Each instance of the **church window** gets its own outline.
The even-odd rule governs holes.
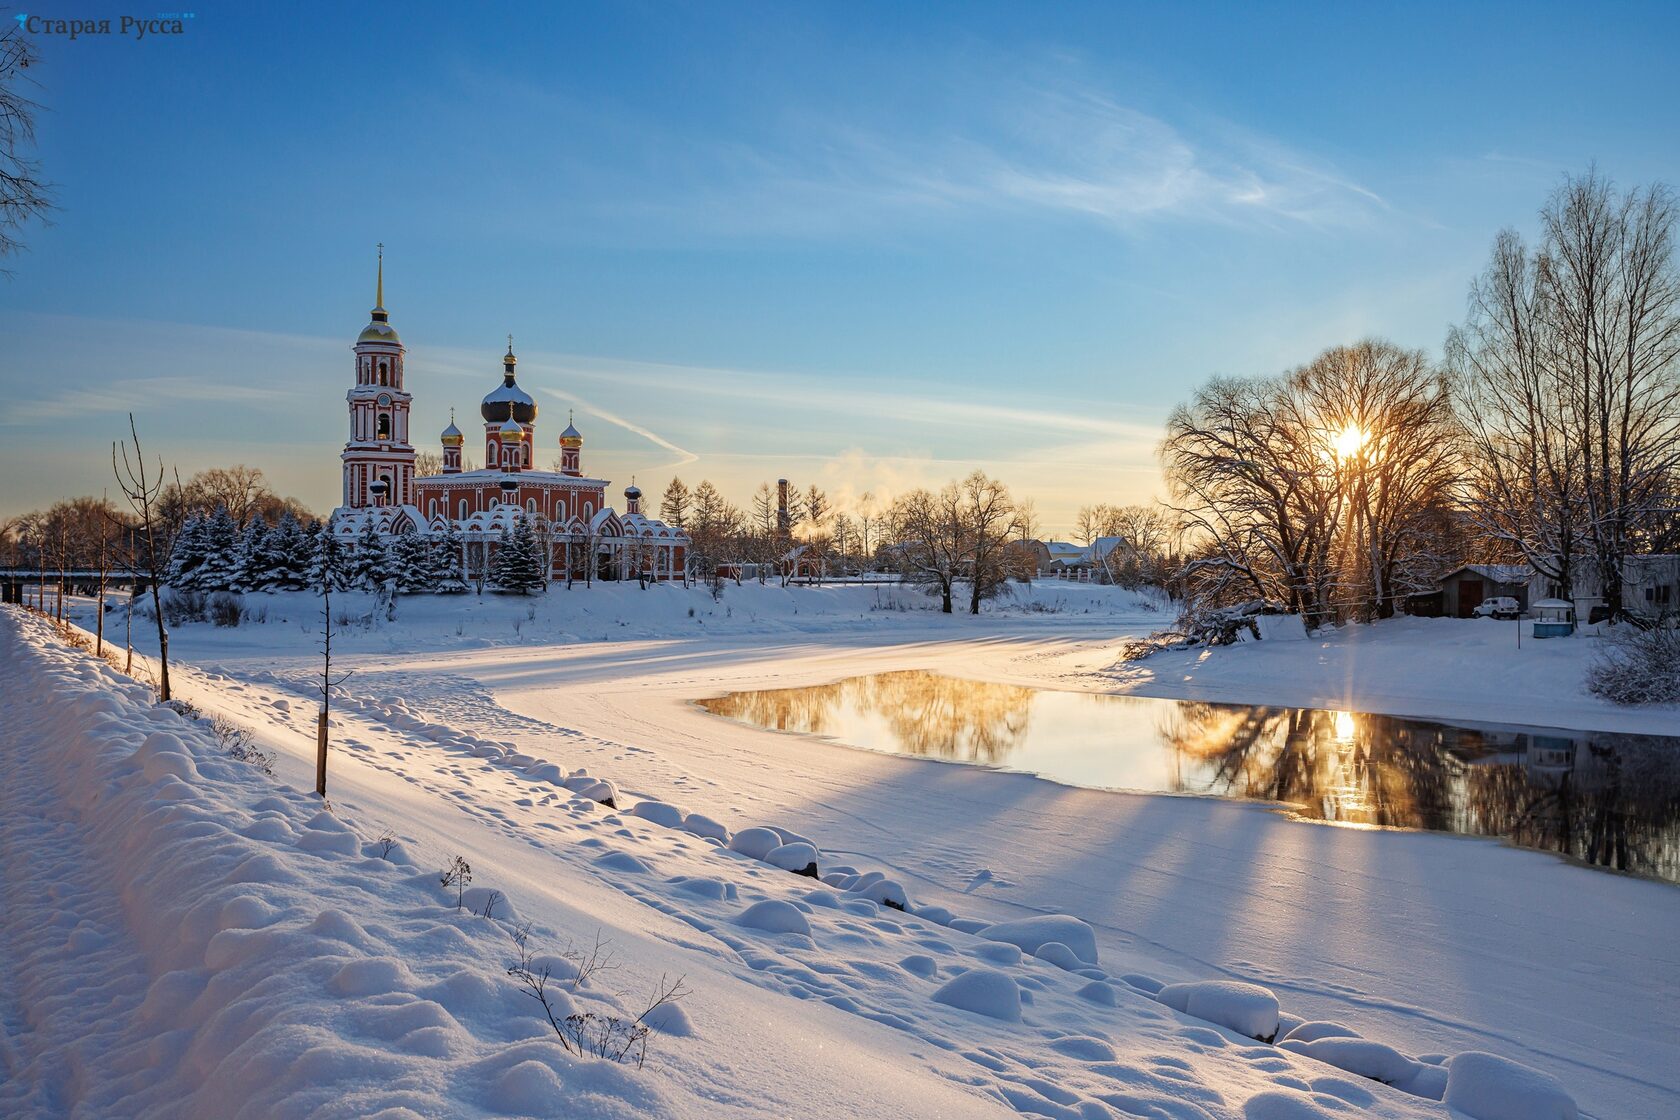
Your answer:
[[[378,419],[378,436],[382,439],[390,439],[390,415],[385,413],[380,413]]]
[[[427,517],[429,521],[435,520],[437,513],[437,499],[429,499]]]
[[[383,361],[379,363],[379,383],[382,385],[388,385],[388,364]]]
[[[468,504],[465,499],[461,499],[458,504],[458,519],[465,520],[468,516]]]

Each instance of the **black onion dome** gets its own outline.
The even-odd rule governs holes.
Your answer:
[[[481,406],[481,415],[487,423],[505,422],[509,417],[521,424],[532,424],[539,408],[533,398],[517,386],[515,379],[515,359],[510,347],[509,353],[504,357],[504,383],[484,397]]]

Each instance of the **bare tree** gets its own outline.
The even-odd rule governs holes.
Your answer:
[[[1674,256],[1676,209],[1671,191],[1660,184],[1623,193],[1595,172],[1565,180],[1541,211],[1543,237],[1533,252],[1511,230],[1500,233],[1487,268],[1471,289],[1467,321],[1448,335],[1447,354],[1471,450],[1468,495],[1477,524],[1489,541],[1520,556],[1571,598],[1589,574],[1599,587],[1612,618],[1625,611],[1623,577],[1631,550],[1669,539],[1676,477],[1680,472],[1680,275]]]
[[[966,545],[962,491],[952,482],[936,493],[919,488],[900,496],[889,511],[889,519],[898,542],[896,550],[898,560],[906,579],[936,589],[941,598],[941,611],[948,614],[953,612],[953,586],[965,561]]]
[[[132,566],[145,570],[150,588],[158,635],[160,670],[159,697],[165,701],[171,699],[168,659],[168,633],[161,601],[161,586],[172,549],[172,537],[157,515],[157,501],[165,486],[163,467],[160,457],[154,470],[148,469],[133,417],[131,412],[129,418],[133,448],[131,453],[127,441],[114,442],[112,454],[113,471],[127,501],[139,521]]]
[[[1344,534],[1338,545],[1338,588],[1344,607],[1357,618],[1392,616],[1399,594],[1415,591],[1437,573],[1429,564],[1414,569],[1414,562],[1429,553],[1430,536],[1436,523],[1431,514],[1451,501],[1460,477],[1460,452],[1457,427],[1446,380],[1421,351],[1406,350],[1382,341],[1366,340],[1351,346],[1331,348],[1289,377],[1311,422],[1321,428],[1334,459],[1339,486],[1347,501]]]
[[[1582,471],[1566,413],[1570,391],[1564,365],[1560,362],[1554,320],[1545,306],[1548,294],[1540,278],[1543,265],[1512,230],[1499,234],[1488,266],[1470,288],[1468,320],[1447,335],[1446,354],[1467,444],[1465,488],[1467,508],[1481,535],[1500,553],[1521,559],[1557,585],[1564,598],[1572,596],[1581,551]]]
[[[34,48],[19,26],[8,19],[7,28],[0,32],[0,259],[12,256],[24,248],[19,230],[30,221],[45,221],[53,206],[50,186],[41,179],[39,161],[25,154],[35,143],[35,115],[41,106],[23,92],[26,85],[32,83],[26,72],[36,60]],[[9,277],[11,271],[0,269],[0,273]]]
[[[1175,509],[1199,535],[1202,543],[1181,574],[1197,601],[1205,604],[1251,597],[1280,601],[1314,625],[1330,613],[1331,558],[1343,505],[1324,428],[1303,413],[1302,403],[1283,378],[1242,380],[1217,379],[1198,389],[1192,401],[1170,414],[1161,455]]]
[[[335,622],[331,612],[330,597],[334,580],[332,573],[324,568],[319,590],[322,603],[323,636],[319,644],[323,658],[318,687],[321,699],[317,727],[316,793],[322,798],[326,798],[327,778],[327,762],[329,739],[331,689],[345,682],[353,673],[347,672],[335,675],[332,662],[332,644]],[[332,532],[330,524],[322,532]]]
[[[959,483],[963,529],[963,550],[970,581],[970,614],[979,615],[982,600],[994,594],[1006,581],[1009,575],[1005,554],[1014,526],[1015,505],[1006,486],[976,470]]]
[[[1672,193],[1661,184],[1620,194],[1608,180],[1593,172],[1565,181],[1542,212],[1548,266],[1542,272],[1547,307],[1556,320],[1557,351],[1569,371],[1568,408],[1579,444],[1586,523],[1602,595],[1612,618],[1624,614],[1623,574],[1632,543],[1651,516],[1670,476],[1680,465],[1680,275],[1674,256],[1676,209]]]

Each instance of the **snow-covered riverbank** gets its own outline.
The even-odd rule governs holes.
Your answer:
[[[615,613],[607,599],[400,601],[397,622],[348,633],[338,649],[358,676],[341,716],[337,803],[348,816],[394,824],[432,864],[453,850],[477,851],[524,913],[576,926],[552,905],[576,898],[577,834],[548,829],[528,778],[447,748],[450,742],[510,742],[532,759],[612,777],[628,797],[677,804],[734,828],[773,822],[812,837],[832,860],[887,873],[917,900],[981,922],[1056,911],[1090,922],[1105,971],[1174,980],[1255,980],[1278,993],[1287,1012],[1341,1021],[1410,1055],[1490,1049],[1559,1075],[1592,1116],[1649,1115],[1676,1092],[1678,964],[1669,931],[1680,925],[1680,891],[1474,840],[1301,825],[1252,806],[1066,789],[1037,779],[861,752],[725,723],[694,708],[692,698],[731,689],[827,680],[875,669],[914,667],[1057,687],[1099,688],[1120,636],[1159,627],[1161,619],[1096,588],[1079,608],[1050,613],[1019,606],[972,620],[859,605],[856,588],[784,592],[788,608],[773,611],[751,593],[682,599],[679,589],[609,589],[607,594],[666,604],[620,629],[651,635],[624,640],[545,641],[568,626],[581,638]],[[271,606],[269,624],[228,630],[193,624],[175,632],[184,689],[203,705],[252,722],[280,755],[281,778],[307,785],[313,632]],[[1073,1033],[1100,1033],[1139,1084],[1157,1055],[1193,1063],[1195,1078],[1222,1095],[1182,1115],[1238,1115],[1254,1090],[1221,1047],[1188,1053],[1134,1019],[1066,1019],[1040,1005],[1025,1017]],[[979,1025],[987,1056],[958,1059],[959,1074],[1007,1101],[1034,1077],[1100,1101],[1089,1071],[1060,1065],[1020,1031]],[[664,949],[637,945],[665,970],[695,951],[722,958],[735,977],[788,994],[784,958],[763,967],[679,915]],[[658,874],[605,876],[618,908],[677,903],[659,884],[679,874],[720,879],[715,860],[658,846],[631,851]],[[953,1079],[941,1047],[881,1040],[905,1076]],[[819,935],[820,956],[799,961],[805,987],[870,1010],[898,992],[811,987],[836,959]],[[1377,1110],[1414,1108],[1399,1094],[1364,1082]],[[642,922],[602,902],[585,921]],[[623,823],[590,835],[616,845],[642,826]],[[804,1012],[776,1003],[771,1019],[804,1024]],[[1064,1108],[1039,1084],[1023,1102]],[[729,910],[699,920],[727,930]]]
[[[1304,641],[1251,642],[1225,648],[1160,651],[1139,662],[1112,661],[1105,646],[1069,663],[1075,673],[1088,673],[1111,688],[1161,696],[1371,712],[1391,715],[1680,736],[1680,706],[1622,707],[1588,692],[1583,679],[1597,647],[1596,637],[1586,632],[1570,638],[1534,640],[1528,622],[1402,618],[1325,630]]]

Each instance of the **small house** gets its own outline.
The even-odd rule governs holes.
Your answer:
[[[1514,564],[1468,564],[1446,574],[1440,581],[1441,604],[1440,611],[1445,618],[1469,618],[1476,607],[1486,599],[1501,596],[1515,598],[1520,610],[1526,611],[1529,601],[1529,584],[1534,572],[1526,565]]]

